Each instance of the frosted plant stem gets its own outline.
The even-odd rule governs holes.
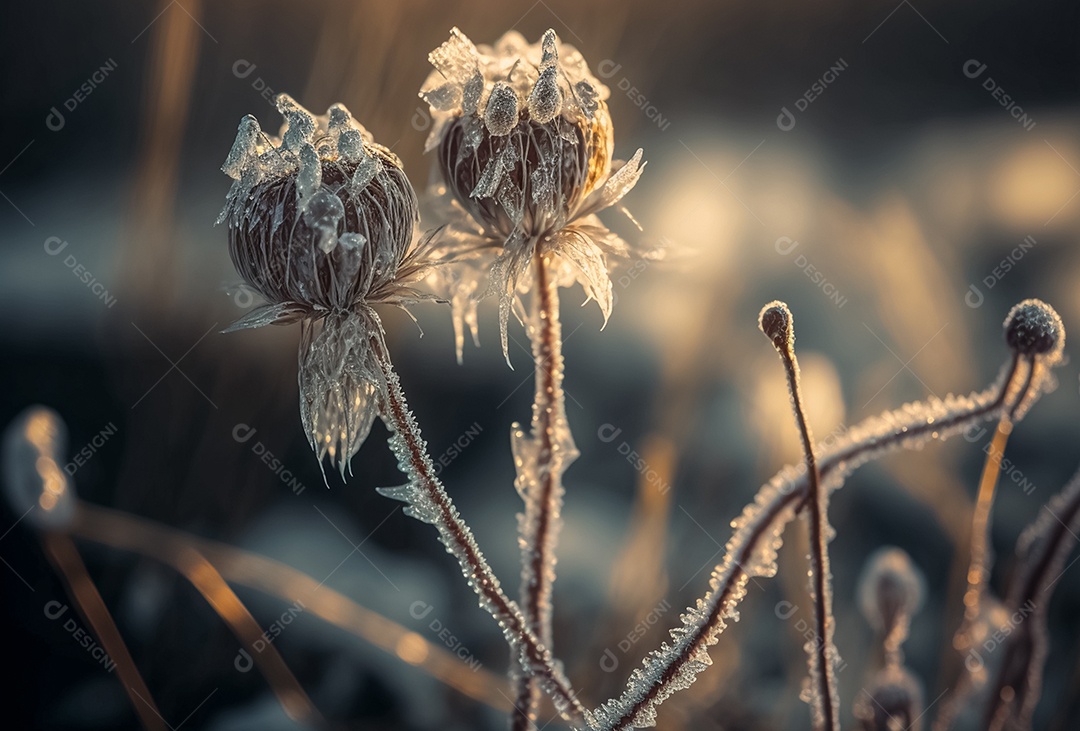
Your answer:
[[[535,260],[535,285],[529,331],[535,368],[535,388],[529,448],[518,451],[518,487],[525,501],[525,513],[520,516],[519,535],[522,551],[522,580],[519,599],[524,616],[534,634],[549,648],[553,647],[552,624],[552,587],[555,577],[555,549],[560,528],[563,497],[562,474],[577,453],[566,421],[565,396],[562,386],[564,368],[561,344],[558,285],[548,268],[554,265],[549,258],[538,256]],[[534,678],[514,670],[515,706],[511,727],[515,731],[526,731],[534,726],[538,713],[540,690]],[[524,437],[515,429],[515,441]]]
[[[726,545],[725,558],[713,571],[709,592],[682,616],[683,624],[671,631],[673,641],[652,652],[631,676],[622,695],[607,702],[586,716],[592,728],[610,730],[654,726],[657,707],[674,693],[689,686],[704,667],[711,663],[707,653],[727,624],[727,620],[738,618],[734,608],[744,595],[749,577],[775,575],[775,556],[784,527],[806,503],[808,492],[807,473],[788,467],[760,489],[754,500],[734,522],[735,533]],[[947,397],[909,405],[862,421],[830,448],[819,446],[819,469],[823,486],[828,492],[841,486],[845,477],[864,463],[897,450],[918,448],[934,438],[945,439],[983,421],[1000,417],[1011,397],[1029,399],[1027,388],[1017,396],[1016,376],[1020,359],[1014,356],[994,386],[966,397]],[[1034,388],[1031,398],[1038,397],[1041,388]]]
[[[409,503],[405,513],[435,525],[446,548],[458,561],[465,576],[479,598],[481,605],[498,621],[507,641],[516,652],[524,674],[537,676],[544,691],[550,695],[558,712],[571,723],[580,723],[585,711],[562,671],[545,645],[530,628],[518,606],[508,598],[475,541],[471,530],[461,517],[437,476],[418,425],[410,411],[398,378],[381,337],[377,335],[371,338],[374,357],[385,382],[381,399],[382,417],[392,433],[391,446],[402,470],[410,479],[409,485],[380,492]]]
[[[774,302],[762,310],[761,326],[776,348],[784,365],[791,402],[803,448],[807,474],[806,513],[809,530],[810,586],[813,603],[816,636],[806,644],[810,672],[812,717],[815,730],[837,731],[840,727],[837,708],[839,700],[835,682],[834,647],[833,643],[834,623],[832,608],[831,576],[828,553],[829,527],[827,522],[828,494],[821,486],[811,429],[807,421],[801,390],[797,357],[794,348],[793,318],[786,304]]]

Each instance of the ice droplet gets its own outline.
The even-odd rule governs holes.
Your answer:
[[[345,215],[344,205],[339,197],[325,188],[320,188],[310,198],[305,205],[303,215],[305,223],[318,235],[318,248],[325,253],[331,252],[337,244],[337,227]]]
[[[348,250],[357,251],[362,250],[367,241],[365,236],[358,233],[347,232],[339,235],[339,241],[342,247]]]
[[[282,137],[282,147],[294,154],[298,154],[305,143],[311,143],[317,128],[315,117],[306,109],[287,94],[282,93],[276,97],[275,101],[278,111],[284,116],[286,128]]]
[[[505,136],[518,124],[518,98],[512,87],[504,82],[497,82],[494,86],[489,97],[485,113],[485,125],[492,136]]]
[[[562,93],[558,85],[558,67],[553,65],[546,68],[542,71],[528,99],[528,105],[530,117],[539,124],[546,124],[555,118],[561,112]]]
[[[376,157],[365,153],[353,174],[349,184],[349,192],[354,197],[359,197],[362,192],[382,169],[380,160]]]

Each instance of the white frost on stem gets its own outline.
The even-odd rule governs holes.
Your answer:
[[[727,544],[724,559],[713,569],[708,592],[681,616],[682,625],[671,630],[672,641],[649,653],[642,666],[634,670],[622,695],[601,705],[585,717],[591,728],[605,730],[653,727],[659,705],[677,691],[688,688],[703,669],[712,663],[707,652],[731,619],[738,621],[736,606],[744,596],[749,577],[771,577],[777,572],[776,557],[784,529],[805,503],[808,488],[805,466],[784,468],[759,490],[754,500],[732,524],[735,532]],[[1018,396],[1026,402],[1053,385],[1051,380],[1041,379],[1024,393],[1020,393],[1017,375],[1023,375],[1027,365],[1014,357],[994,386],[967,396],[954,396],[911,403],[860,422],[832,445],[818,445],[819,465],[823,491],[830,493],[842,486],[847,475],[870,460],[901,449],[919,449],[931,441],[950,438],[979,423],[998,418]]]
[[[579,454],[566,420],[565,395],[562,386],[564,371],[559,313],[558,281],[551,269],[553,263],[550,258],[538,256],[535,260],[535,284],[528,327],[535,367],[535,389],[531,429],[528,435],[515,423],[511,436],[517,476],[515,485],[524,502],[524,511],[518,515],[519,539],[522,552],[520,603],[529,627],[547,647],[552,648],[552,586],[555,579],[555,549],[562,524],[561,515],[564,491],[562,481],[563,472]],[[514,671],[515,699],[514,729],[526,729],[536,714],[539,698],[535,681]]]
[[[385,496],[404,501],[406,514],[436,527],[447,552],[456,558],[466,579],[478,597],[480,606],[491,614],[499,624],[505,638],[515,652],[524,672],[537,678],[544,691],[549,694],[561,715],[572,723],[580,723],[585,709],[577,698],[561,668],[546,647],[529,628],[518,606],[508,598],[477,544],[471,530],[461,517],[437,476],[419,427],[408,405],[382,338],[376,333],[372,338],[372,353],[384,380],[381,401],[381,415],[391,433],[390,446],[398,460],[399,468],[410,480],[403,486],[377,489]]]
[[[814,635],[803,645],[808,657],[809,682],[805,699],[811,704],[813,727],[818,731],[839,731],[839,699],[835,677],[839,656],[834,643],[835,622],[832,611],[832,579],[828,554],[828,544],[834,533],[828,522],[828,491],[822,486],[812,434],[802,396],[799,365],[794,347],[795,336],[792,313],[784,302],[774,301],[764,306],[759,317],[760,327],[775,347],[784,366],[791,404],[803,447],[807,479],[807,510],[804,515],[808,526],[809,542],[809,592],[813,605]]]

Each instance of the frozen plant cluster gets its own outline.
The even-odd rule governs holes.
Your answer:
[[[758,323],[780,355],[804,452],[804,462],[781,470],[732,523],[733,534],[703,596],[684,611],[670,638],[631,673],[621,694],[589,710],[578,697],[552,650],[552,596],[566,469],[579,454],[566,420],[558,290],[579,283],[608,319],[613,303],[609,269],[620,257],[661,257],[664,250],[628,243],[602,223],[596,213],[619,205],[643,172],[641,149],[626,163],[613,162],[614,130],[607,107],[608,89],[593,76],[580,53],[549,31],[534,45],[511,31],[490,46],[475,44],[457,29],[428,56],[433,68],[420,91],[435,121],[426,149],[434,154],[438,181],[427,194],[436,220],[425,221],[426,234],[415,233],[417,199],[398,162],[337,104],[317,119],[285,95],[277,103],[286,121],[279,138],[266,137],[251,116],[244,119],[223,170],[235,180],[221,219],[229,225],[230,249],[239,274],[268,299],[268,305],[233,327],[302,321],[300,388],[303,421],[320,462],[328,456],[343,470],[379,415],[390,429],[390,445],[407,482],[378,492],[405,503],[405,514],[433,526],[485,610],[497,621],[510,647],[515,710],[511,728],[525,730],[538,720],[542,693],[548,695],[561,715],[576,728],[611,730],[654,726],[663,701],[691,685],[712,662],[709,649],[734,620],[750,579],[774,576],[786,525],[802,514],[809,528],[809,574],[816,640],[807,642],[808,680],[804,695],[815,730],[841,728],[828,546],[836,532],[828,523],[828,498],[860,464],[898,450],[915,450],[989,420],[1007,432],[1054,383],[1052,371],[1063,360],[1064,328],[1053,309],[1036,299],[1019,303],[1006,320],[1004,334],[1011,355],[996,382],[983,391],[908,404],[856,425],[827,447],[814,443],[801,391],[792,312],[780,301],[765,306]],[[517,598],[509,597],[439,478],[396,373],[373,304],[408,305],[431,298],[451,304],[459,362],[466,326],[477,336],[476,304],[488,295],[498,298],[504,355],[511,312],[526,327],[536,369],[531,426],[513,425],[510,436],[520,498],[521,584]],[[883,730],[917,722],[923,711],[919,684],[903,663],[902,649],[921,590],[915,569],[896,553],[885,553],[870,566],[862,591],[864,611],[881,636],[883,661],[874,678],[871,707],[861,698],[853,710],[865,728]]]
[[[575,730],[606,731],[655,726],[665,701],[692,685],[713,662],[710,654],[721,633],[736,621],[750,580],[775,577],[786,528],[797,517],[806,520],[809,588],[815,639],[805,643],[808,667],[804,694],[814,731],[838,731],[842,719],[829,546],[836,533],[828,518],[830,497],[858,467],[887,454],[921,449],[985,422],[997,423],[975,509],[965,621],[953,640],[957,649],[971,652],[1008,617],[1051,589],[1080,529],[1080,476],[1074,480],[1026,533],[1019,548],[1019,570],[1001,599],[988,586],[989,559],[985,550],[989,511],[1007,437],[1038,400],[1055,387],[1054,371],[1064,360],[1065,327],[1052,306],[1029,299],[1011,309],[1002,328],[1008,356],[997,379],[984,390],[909,403],[856,424],[837,440],[815,443],[802,392],[792,311],[780,300],[763,307],[757,324],[779,354],[804,457],[766,482],[731,524],[732,532],[703,592],[613,697],[594,705],[581,699],[554,650],[553,593],[567,469],[579,454],[566,417],[559,291],[579,284],[607,320],[614,303],[609,269],[625,258],[662,258],[665,249],[623,239],[598,218],[599,212],[620,206],[645,169],[640,149],[626,163],[614,160],[614,129],[606,103],[609,90],[592,75],[582,55],[549,30],[533,45],[512,31],[491,45],[475,45],[457,28],[428,58],[433,68],[420,91],[436,121],[427,145],[439,180],[427,193],[433,220],[419,221],[419,198],[399,161],[338,103],[317,117],[284,93],[275,102],[284,121],[277,136],[265,133],[254,116],[244,116],[222,169],[233,181],[220,217],[237,274],[266,301],[227,330],[299,323],[298,382],[301,422],[321,469],[328,461],[343,477],[377,417],[384,422],[404,484],[376,489],[382,496],[403,502],[405,514],[431,527],[510,647],[514,731],[539,726],[544,696]],[[443,484],[390,353],[377,306],[408,308],[425,301],[450,304],[459,362],[466,328],[477,338],[477,303],[488,296],[498,300],[503,353],[514,313],[530,341],[535,371],[533,406],[528,425],[513,423],[509,437],[521,507],[517,522],[521,557],[520,586],[513,598],[492,569],[471,528]],[[881,649],[866,695],[853,701],[853,716],[866,731],[920,730],[926,710],[919,680],[905,663],[903,650],[924,592],[922,577],[907,555],[890,548],[872,557],[860,582],[859,603]],[[970,664],[937,714],[936,729],[1028,730],[1041,688],[1047,641],[1045,601],[1040,600],[1030,620],[1011,633],[992,667]],[[5,496],[18,511],[31,511],[51,550],[65,552],[66,531],[94,531],[59,465],[66,434],[58,414],[40,408],[26,412],[4,433]],[[233,596],[221,576],[199,564],[193,583],[205,595]],[[319,717],[298,685],[280,701],[291,716]],[[150,696],[128,657],[120,671],[126,690]],[[196,552],[180,549],[185,561],[209,563]]]

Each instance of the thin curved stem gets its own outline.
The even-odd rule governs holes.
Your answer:
[[[808,493],[806,473],[789,468],[781,471],[759,491],[754,502],[745,509],[736,532],[727,544],[724,561],[714,569],[709,592],[699,602],[700,608],[690,616],[690,622],[675,630],[676,641],[653,652],[631,677],[623,694],[591,712],[592,725],[605,730],[624,729],[653,724],[657,706],[678,690],[689,686],[705,664],[707,649],[714,643],[743,595],[752,570],[757,575],[772,575],[775,569],[756,559],[767,535],[778,541],[784,526],[804,507]],[[999,416],[1017,389],[1015,378],[1020,360],[1014,356],[995,386],[963,399],[933,400],[913,409],[901,409],[868,419],[848,431],[848,436],[831,449],[821,448],[818,465],[823,485],[840,485],[844,476],[867,461],[906,447],[920,446],[935,435],[942,439],[975,424]],[[1018,398],[1027,398],[1026,390]]]
[[[418,425],[410,411],[398,378],[381,337],[371,338],[373,353],[386,385],[382,397],[382,416],[391,432],[391,446],[398,458],[399,466],[411,479],[401,493],[389,493],[408,502],[407,513],[436,527],[444,544],[455,557],[483,607],[500,623],[505,637],[512,647],[519,651],[518,659],[525,674],[537,676],[542,687],[552,698],[557,712],[573,723],[579,723],[584,716],[585,709],[545,645],[530,628],[518,605],[508,598],[476,543],[471,530],[461,517],[437,476]]]
[[[194,587],[246,648],[248,659],[261,671],[286,714],[295,721],[325,726],[325,721],[272,643],[268,643],[260,650],[256,649],[263,634],[262,628],[212,564],[206,558],[193,537],[187,541],[181,541],[166,533],[157,533],[149,540],[138,543],[141,526],[126,524],[94,534],[92,522],[96,516],[107,515],[103,509],[80,503],[70,531],[72,535],[98,540],[107,535],[114,545],[133,550],[130,540],[140,547],[139,554],[172,567]],[[88,519],[91,523],[89,535],[87,531]],[[58,536],[49,536],[55,542]]]
[[[167,726],[162,717],[104,602],[71,539],[64,533],[53,531],[43,533],[43,544],[46,554],[67,585],[79,612],[90,625],[108,656],[113,661],[124,689],[143,727],[151,731],[163,731]]]
[[[1007,415],[1003,415],[999,420],[988,450],[979,485],[978,494],[973,517],[969,569],[967,573],[968,588],[964,596],[965,614],[965,625],[969,626],[978,620],[990,566],[989,526],[991,512],[1005,447],[1013,426]]]
[[[567,423],[563,387],[563,363],[558,284],[549,269],[553,264],[549,257],[537,256],[535,260],[535,285],[529,331],[535,368],[535,388],[529,448],[518,450],[518,488],[526,504],[519,528],[522,551],[522,577],[519,600],[523,614],[531,629],[548,648],[552,648],[552,592],[555,575],[555,549],[560,528],[563,497],[562,474],[577,454]],[[513,731],[526,731],[536,722],[541,691],[532,676],[515,672],[515,708],[512,724]],[[523,440],[525,436],[515,431],[514,440]]]
[[[785,369],[789,393],[803,449],[806,468],[807,488],[805,503],[808,507],[807,519],[809,531],[810,585],[813,606],[816,638],[808,648],[812,693],[811,699],[814,729],[839,730],[838,704],[832,648],[834,627],[828,551],[828,492],[822,488],[811,430],[807,420],[800,383],[798,363],[794,348],[794,330],[791,312],[785,304],[776,302],[762,311],[762,328],[778,351]]]
[[[170,564],[185,550],[194,550],[206,558],[225,580],[291,602],[302,601],[306,612],[422,669],[441,682],[465,695],[500,711],[507,711],[511,707],[506,695],[509,686],[500,685],[503,678],[481,668],[471,668],[450,652],[378,613],[364,607],[334,589],[291,566],[263,555],[195,535],[134,515],[80,501],[73,521],[68,530],[71,536]]]

